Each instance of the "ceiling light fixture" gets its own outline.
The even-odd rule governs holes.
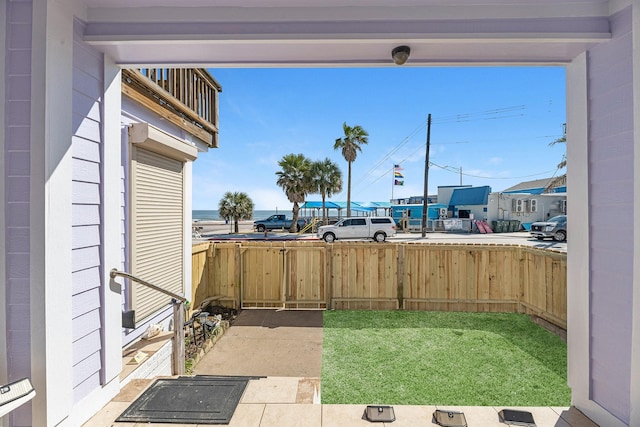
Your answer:
[[[393,60],[396,65],[401,65],[405,64],[409,57],[410,53],[410,47],[405,45],[395,47],[392,51],[392,56]]]

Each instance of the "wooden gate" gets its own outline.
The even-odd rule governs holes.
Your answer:
[[[241,248],[241,278],[241,308],[327,308],[326,277],[326,255],[324,246],[299,246],[292,242],[281,244],[275,243],[270,247],[246,245]],[[295,250],[288,249],[294,246]]]

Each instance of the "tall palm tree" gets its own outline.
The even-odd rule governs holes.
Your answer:
[[[547,193],[554,187],[562,185],[566,185],[566,172],[564,174],[554,178],[549,181],[543,190],[543,193]],[[563,127],[563,136],[549,143],[549,146],[553,146],[557,144],[562,143],[566,144],[566,122]],[[558,170],[565,168],[567,165],[566,155],[565,157],[564,155],[562,160],[557,166]]]
[[[342,174],[338,166],[328,158],[324,158],[326,160],[313,162],[311,168],[311,175],[313,191],[321,194],[322,200],[322,216],[324,225],[328,224],[326,205],[326,197],[331,197],[342,190]]]
[[[292,224],[289,231],[293,233],[297,232],[297,225],[299,209],[299,204],[304,202],[307,194],[312,190],[310,175],[311,161],[302,154],[292,154],[284,155],[278,164],[283,170],[276,172],[278,185],[283,189],[289,201],[293,203],[293,213]]]
[[[247,194],[243,192],[226,192],[220,201],[218,207],[219,215],[226,220],[233,219],[234,223],[234,232],[239,233],[239,220],[251,219],[253,214],[254,204]]]
[[[334,149],[335,150],[341,149],[342,155],[348,163],[347,205],[347,216],[351,216],[351,210],[350,206],[351,200],[351,182],[352,170],[351,165],[356,159],[358,151],[361,151],[361,145],[368,144],[368,134],[361,126],[357,125],[350,127],[344,121],[343,128],[344,136],[335,140]]]

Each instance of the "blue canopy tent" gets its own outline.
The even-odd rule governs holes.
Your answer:
[[[351,202],[350,206],[352,212],[357,212],[356,217],[359,214],[370,215],[375,214],[379,214],[378,209],[384,209],[385,211],[384,215],[388,215],[387,210],[391,208],[390,202]],[[337,217],[343,217],[342,213],[346,212],[347,204],[346,202],[340,202],[326,201],[325,206],[329,211],[328,215],[331,216],[331,210],[337,211]],[[316,211],[314,216],[322,217],[322,201],[306,201],[300,208],[304,210],[309,209],[315,209]]]

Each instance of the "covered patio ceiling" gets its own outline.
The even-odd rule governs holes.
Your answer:
[[[394,0],[392,5],[384,0],[326,0],[322,2],[307,0],[182,0],[179,7],[172,0],[86,0],[85,40],[106,53],[123,66],[138,67],[147,65],[205,67],[256,67],[393,66],[390,50],[399,45],[408,45],[412,51],[407,66],[479,64],[565,64],[592,46],[610,38],[609,17],[616,10],[608,0]]]

